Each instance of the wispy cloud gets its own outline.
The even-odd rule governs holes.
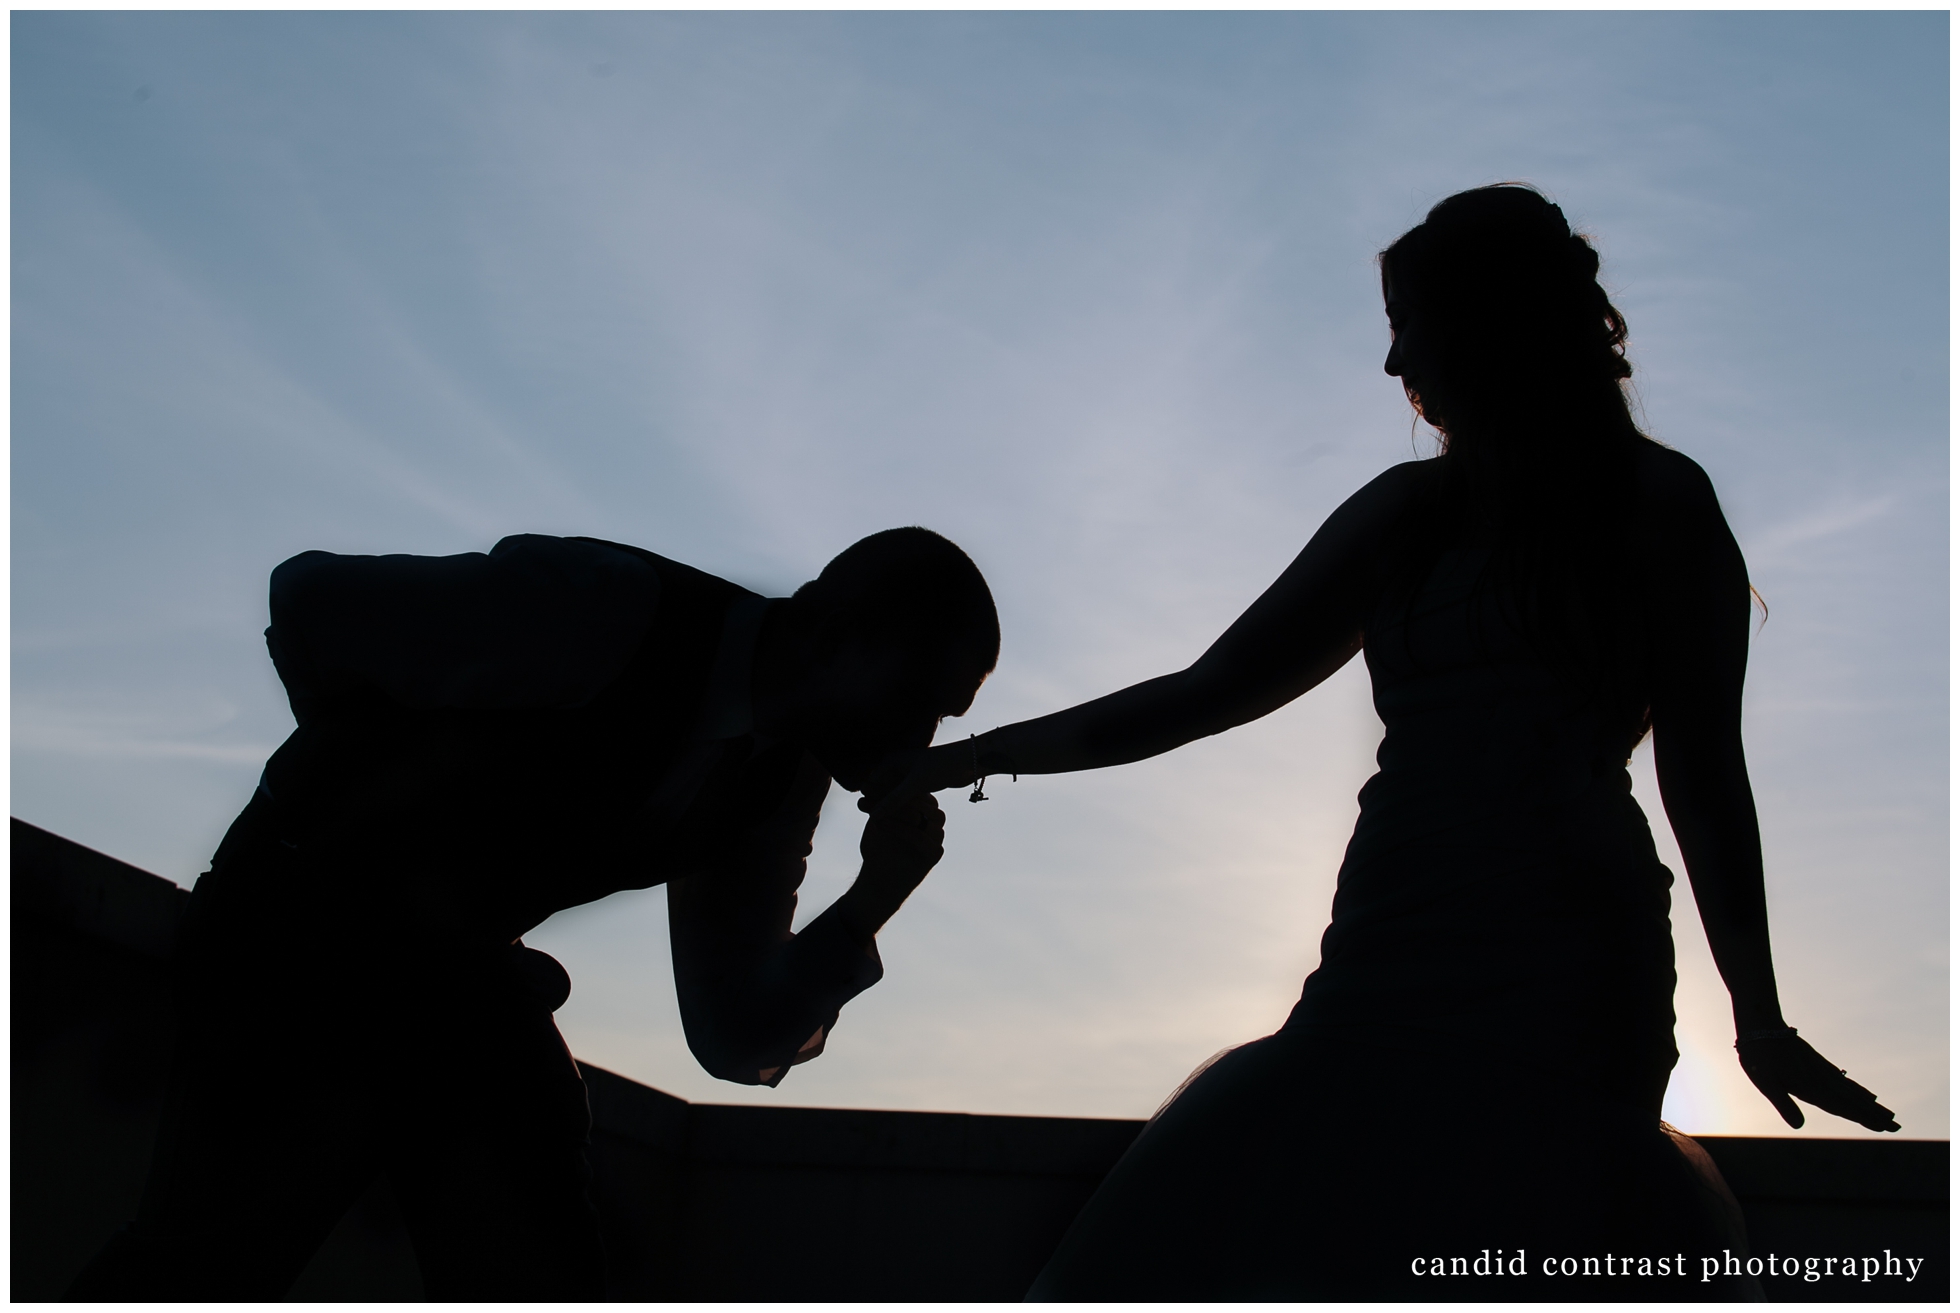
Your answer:
[[[1792,559],[1800,548],[1843,535],[1879,520],[1899,505],[1899,498],[1891,493],[1828,505],[1800,515],[1754,535],[1743,546],[1746,559],[1756,567],[1780,566]]]
[[[125,760],[182,760],[240,764],[262,763],[278,746],[277,742],[225,742],[206,735],[218,735],[225,724],[237,718],[232,710],[199,717],[175,717],[148,711],[120,712],[66,708],[16,700],[12,709],[12,745],[18,751]]]
[[[1930,14],[18,14],[13,23],[15,740],[36,791],[90,841],[90,817],[121,815],[194,871],[287,720],[258,644],[266,571],[295,550],[460,551],[520,529],[624,537],[768,588],[795,584],[855,534],[910,521],[943,528],[984,563],[1004,611],[1003,665],[957,733],[1040,712],[1192,660],[1361,481],[1410,454],[1408,409],[1386,377],[1373,253],[1449,189],[1515,176],[1542,183],[1597,235],[1633,333],[1650,423],[1711,471],[1758,570],[1778,569],[1777,618],[1754,654],[1758,709],[1858,703],[1889,727],[1866,741],[1842,715],[1783,715],[1750,745],[1766,834],[1807,837],[1774,871],[1789,988],[1846,1021],[1833,1057],[1854,1069],[1902,1051],[1942,1090],[1943,1002],[1872,985],[1945,941],[1943,918],[1901,914],[1945,889],[1945,814],[1892,815],[1860,906],[1809,912],[1874,843],[1880,801],[1946,778],[1946,686],[1932,646],[1945,631],[1871,599],[1889,587],[1944,598],[1943,504],[1872,468],[1931,470],[1947,434],[1944,389],[1898,371],[1946,339],[1945,285],[1895,272],[1945,260],[1945,17]],[[1377,727],[1359,664],[1293,709],[1159,761],[1082,778],[1025,780],[982,808],[953,808],[951,854],[891,930],[888,982],[854,1006],[830,1052],[785,1088],[790,1100],[1143,1115],[1206,1054],[1277,1022],[1309,966]],[[576,1046],[700,1097],[776,1097],[688,1083],[647,900],[619,899],[544,928],[581,983],[561,1019]],[[1717,1066],[1726,1017],[1713,971],[1684,976],[1683,1027]],[[851,878],[855,812],[827,820],[810,881],[816,906]],[[1728,1083],[1696,1116],[1746,1118]],[[1945,1097],[1927,1096],[1910,1125],[1934,1135]]]

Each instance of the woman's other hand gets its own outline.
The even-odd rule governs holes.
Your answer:
[[[1875,1096],[1822,1056],[1792,1029],[1783,1034],[1739,1040],[1735,1046],[1745,1073],[1793,1129],[1803,1126],[1805,1118],[1792,1096],[1875,1131],[1898,1131],[1900,1127],[1890,1110],[1879,1104]]]

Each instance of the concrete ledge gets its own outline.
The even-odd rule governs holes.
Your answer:
[[[687,1101],[616,1074],[581,1062],[579,1068],[587,1083],[589,1101],[595,1129],[619,1135],[667,1154],[687,1154],[692,1106]]]
[[[165,879],[11,817],[12,902],[15,914],[37,915],[69,929],[160,962],[168,959],[174,946],[177,925],[190,892]]]
[[[1141,1121],[716,1105],[697,1105],[690,1153],[696,1162],[857,1170],[943,1172],[1021,1176],[1102,1177],[1140,1131]]]
[[[1772,1198],[1788,1202],[1919,1204],[1945,1207],[1949,1201],[1950,1142],[1890,1137],[1854,1140],[1711,1136],[1698,1136],[1738,1197]]]
[[[609,1293],[619,1299],[770,1300],[1017,1300],[1080,1208],[1143,1125],[1141,1121],[696,1104],[583,1063],[593,1117],[593,1196],[607,1241]],[[13,1104],[12,1298],[56,1299],[83,1262],[133,1213],[153,1139],[175,1021],[166,969],[187,890],[18,820],[12,822]],[[1887,1138],[1843,1140],[1699,1136],[1743,1205],[1755,1253],[1788,1256],[1911,1254],[1927,1261],[1913,1285],[1814,1283],[1787,1274],[1763,1280],[1772,1300],[1945,1300],[1948,1288],[1948,1143]],[[388,1189],[379,1184],[346,1217],[296,1284],[291,1297],[324,1300],[419,1299],[420,1274]]]

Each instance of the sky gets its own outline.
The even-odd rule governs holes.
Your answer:
[[[950,738],[1044,712],[1186,665],[1273,579],[1333,507],[1384,467],[1434,450],[1380,361],[1387,345],[1373,256],[1451,191],[1516,178],[1543,188],[1602,249],[1606,284],[1626,316],[1643,423],[1710,471],[1769,612],[1753,641],[1744,728],[1764,831],[1771,919],[1787,1019],[1926,1138],[1948,1134],[1948,39],[1945,13],[527,14],[16,13],[12,15],[12,813],[189,886],[292,722],[262,645],[267,573],[297,551],[461,553],[521,531],[626,540],[781,596],[866,532],[923,523],[965,546],[993,583],[1005,632],[999,669]],[[1274,1030],[1310,970],[1379,730],[1361,663],[1256,725],[1120,770],[992,783],[984,805],[947,793],[949,855],[881,936],[886,980],[848,1007],[824,1055],[772,1091],[714,1082],[687,1055],[673,1000],[661,890],[627,893],[558,915],[526,939],[563,960],[577,984],[558,1020],[579,1057],[695,1100],[1140,1118],[1213,1052]],[[1785,1134],[1734,1064],[1728,1009],[1682,878],[1676,890],[1681,1060],[1665,1115],[1693,1133]],[[858,813],[834,792],[818,836],[801,919],[825,907],[854,875]],[[1681,873],[1642,747],[1634,776],[1666,862]],[[1802,1134],[1866,1135],[1819,1112]]]

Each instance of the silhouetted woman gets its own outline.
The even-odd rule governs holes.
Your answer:
[[[1754,1283],[1705,1277],[1701,1257],[1743,1252],[1739,1213],[1705,1153],[1659,1121],[1674,1060],[1669,886],[1625,767],[1651,727],[1662,794],[1733,1009],[1743,1069],[1793,1127],[1803,1121],[1791,1095],[1874,1129],[1897,1130],[1889,1112],[1799,1038],[1780,1013],[1768,936],[1759,837],[1739,729],[1751,599],[1744,563],[1702,469],[1637,430],[1623,394],[1625,322],[1597,283],[1598,254],[1537,191],[1508,184],[1453,195],[1381,255],[1392,344],[1384,366],[1442,438],[1439,456],[1390,468],[1334,512],[1288,569],[1191,667],[1059,713],[906,758],[903,792],[961,786],[980,773],[1037,774],[1098,768],[1149,757],[1269,714],[1364,652],[1385,734],[1341,872],[1320,963],[1281,1030],[1215,1058],[1174,1095],[1092,1199],[1030,1294],[1036,1298],[1747,1298]]]

